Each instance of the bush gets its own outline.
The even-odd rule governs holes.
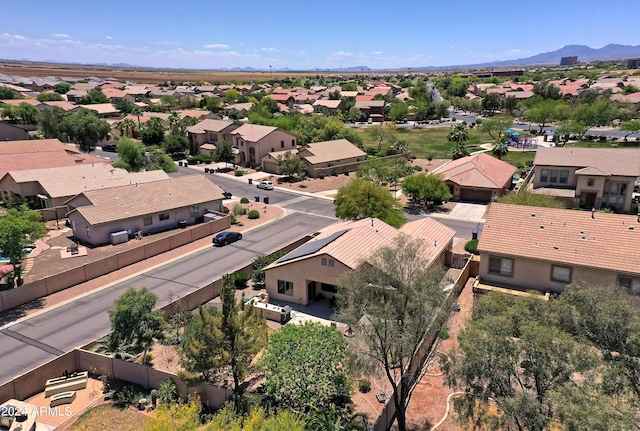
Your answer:
[[[482,124],[483,120],[482,118],[477,118],[475,122],[475,124],[479,125]]]
[[[252,210],[248,212],[248,218],[251,219],[258,219],[260,216],[260,214],[258,210]]]
[[[414,160],[418,157],[414,155],[411,155],[411,159]]]
[[[338,176],[338,171],[334,169],[333,171],[332,169],[331,175],[334,176]]]
[[[320,179],[324,179],[325,177],[326,176],[322,173],[318,174],[317,178]]]
[[[256,166],[255,169],[256,172],[262,171],[262,166]]]
[[[236,217],[237,216],[245,215],[247,211],[242,205],[238,204],[235,204],[233,208],[233,213]]]
[[[235,287],[239,290],[243,289],[247,287],[247,283],[249,279],[249,274],[248,274],[244,272],[240,272],[235,274],[234,283]]]
[[[418,165],[412,167],[413,171],[419,172],[423,170],[424,169],[420,166],[416,166]]]
[[[244,173],[243,170],[235,170],[235,176],[238,177],[243,176]]]
[[[478,244],[478,240],[477,239],[473,239],[465,243],[464,248],[466,251],[472,254],[478,254],[477,248]]]
[[[438,333],[438,337],[443,340],[449,339],[450,335],[448,331],[443,329],[444,330],[439,331]]]
[[[244,197],[243,196],[240,200],[240,203],[247,204],[250,202],[248,198]]]
[[[234,225],[238,223],[237,222],[236,218],[234,214],[230,214],[230,224]]]
[[[363,393],[367,393],[370,392],[371,388],[371,382],[367,379],[360,379],[358,384],[359,390],[359,391]]]
[[[345,169],[343,172],[344,175],[347,176],[348,176],[350,172],[349,169]]]
[[[144,357],[145,362],[144,363],[150,366],[154,365],[153,364],[153,360],[155,357],[155,355],[153,353],[147,352],[145,359]],[[141,354],[137,362],[141,364],[143,364],[143,358],[144,354]]]
[[[164,403],[171,403],[177,399],[177,390],[175,385],[172,380],[168,379],[161,382],[160,386],[157,391],[158,398]]]

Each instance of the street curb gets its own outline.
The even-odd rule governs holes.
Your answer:
[[[452,216],[437,214],[429,214],[426,216],[438,219],[446,219],[460,221],[475,223],[482,224],[486,222],[486,220],[484,219],[477,219],[461,217]]]

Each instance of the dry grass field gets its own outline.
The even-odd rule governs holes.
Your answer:
[[[142,83],[149,83],[153,84],[173,80],[177,82],[197,82],[202,81],[212,83],[243,82],[263,82],[275,79],[302,77],[321,75],[327,75],[328,73],[316,72],[281,72],[275,71],[271,72],[217,71],[177,69],[127,68],[122,68],[107,66],[91,66],[11,61],[3,60],[0,64],[0,73],[8,75],[15,75],[25,77],[41,77],[48,76],[61,77],[84,78],[91,76],[102,78],[108,77]]]
[[[149,419],[144,415],[136,412],[128,408],[120,408],[110,404],[105,404],[94,408],[83,414],[69,429],[69,431],[89,431],[108,430],[113,429],[123,431],[138,431],[144,428]]]

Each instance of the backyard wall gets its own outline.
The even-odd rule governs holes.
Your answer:
[[[168,251],[226,229],[230,227],[230,219],[226,216],[220,219],[188,228],[146,244],[135,247],[98,260],[13,289],[0,292],[0,312],[6,311],[34,300],[57,292],[117,270],[132,264]]]

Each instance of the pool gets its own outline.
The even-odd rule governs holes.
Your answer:
[[[519,183],[522,179],[518,178],[512,178],[512,183],[515,184]]]

